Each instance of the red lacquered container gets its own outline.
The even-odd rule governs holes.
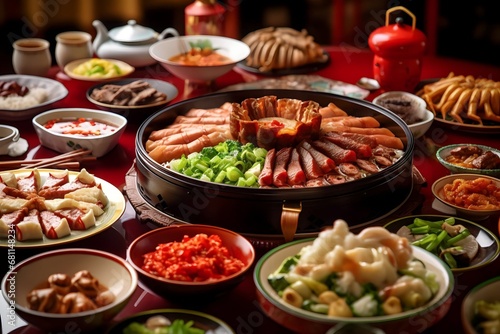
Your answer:
[[[419,30],[415,28],[416,24],[416,19],[413,13],[404,7],[400,6],[396,6],[386,11],[386,25],[375,30],[370,34],[368,42],[370,49],[375,53],[373,64],[374,77],[379,83],[383,91],[402,91],[413,92],[420,79],[422,64],[422,57],[425,51],[426,41],[426,36]],[[398,17],[395,24],[389,25],[390,14],[397,10],[404,10],[412,19],[412,26],[404,24],[402,18]]]
[[[185,8],[185,35],[223,35],[223,25],[225,8],[214,0],[197,0]]]

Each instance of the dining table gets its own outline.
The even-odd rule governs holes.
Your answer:
[[[19,262],[31,256],[57,248],[91,248],[109,252],[125,258],[128,245],[137,237],[154,228],[160,226],[143,219],[137,207],[128,199],[126,179],[134,165],[136,154],[136,135],[142,123],[153,114],[186,99],[216,92],[229,86],[269,78],[266,74],[248,71],[238,66],[217,79],[209,86],[187,83],[171,74],[158,63],[140,68],[136,68],[130,77],[158,79],[173,84],[178,90],[178,95],[166,106],[144,112],[130,112],[126,115],[128,124],[116,147],[104,156],[92,161],[84,162],[83,167],[99,178],[105,180],[122,191],[126,200],[126,207],[122,216],[108,228],[90,237],[53,247],[31,248],[16,248],[15,261]],[[280,334],[293,332],[272,320],[259,305],[251,270],[242,282],[230,290],[209,300],[197,303],[185,303],[177,299],[171,299],[154,294],[140,283],[127,306],[117,315],[109,325],[145,310],[173,308],[186,308],[206,313],[219,318],[229,324],[237,334],[266,333]],[[399,216],[425,214],[443,214],[435,204],[431,187],[434,181],[450,173],[435,157],[436,150],[444,145],[465,143],[478,144],[500,148],[500,131],[469,131],[435,121],[423,137],[415,139],[413,165],[419,172],[422,178],[416,195],[409,198],[404,210],[398,210],[375,221],[371,225],[383,225]],[[455,281],[450,309],[444,317],[436,323],[432,317],[414,322],[415,333],[464,333],[461,321],[461,305],[465,295],[478,284],[500,274],[500,257],[488,265],[469,271],[454,274]],[[370,50],[351,46],[323,46],[329,57],[328,64],[312,70],[311,74],[354,85],[362,77],[373,77],[373,54]],[[494,65],[426,54],[422,59],[421,80],[425,80],[446,77],[450,72],[500,81],[500,68]],[[54,65],[46,76],[62,83],[68,90],[68,95],[50,106],[50,108],[99,108],[87,99],[86,92],[97,82],[70,79]],[[29,150],[20,157],[1,156],[1,160],[24,159],[28,160],[54,157],[59,153],[41,145],[35,132],[30,118],[25,120],[0,119],[0,123],[7,124],[18,128],[21,136],[28,142]],[[3,333],[38,334],[44,332],[28,324],[18,317],[14,326],[5,322],[7,308],[0,308]],[[493,215],[478,222],[498,236],[500,223],[498,215]],[[4,274],[7,270],[7,250],[3,247],[0,261]],[[371,91],[365,99],[371,101],[381,93],[380,89]],[[256,248],[256,262],[269,249]],[[368,211],[370,203],[365,203]]]

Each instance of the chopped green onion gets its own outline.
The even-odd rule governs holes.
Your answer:
[[[448,238],[447,245],[450,246],[451,246],[455,244],[455,243],[464,239],[468,236],[470,235],[470,231],[468,229],[464,229],[464,230],[455,236],[449,239]]]

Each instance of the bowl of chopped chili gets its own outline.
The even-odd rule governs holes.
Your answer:
[[[492,215],[500,213],[500,179],[486,175],[461,173],[463,174],[452,174],[441,178],[435,181],[432,186],[432,191],[436,199],[432,206],[441,211],[453,211],[458,215],[471,219],[485,219]]]
[[[127,250],[127,259],[139,274],[140,281],[145,288],[159,295],[172,297],[179,296],[183,298],[210,296],[216,295],[229,290],[239,284],[244,278],[254,261],[255,257],[255,251],[251,243],[243,236],[227,229],[209,225],[179,224],[155,229],[140,236],[131,243]]]

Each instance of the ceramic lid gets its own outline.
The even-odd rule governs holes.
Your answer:
[[[125,26],[119,27],[112,29],[109,33],[109,37],[114,40],[118,42],[143,42],[156,37],[156,33],[153,29],[142,26],[137,24],[135,20],[129,20]]]

